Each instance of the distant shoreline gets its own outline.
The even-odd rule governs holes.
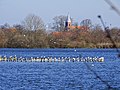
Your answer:
[[[0,48],[1,49],[117,49],[115,48],[90,48],[88,47],[84,48],[85,47],[78,48],[68,48],[70,47],[66,48],[56,48],[58,47],[54,48],[29,48],[23,47],[25,48],[21,48],[17,47],[19,48],[9,47],[11,48]],[[117,48],[120,49],[120,47]]]

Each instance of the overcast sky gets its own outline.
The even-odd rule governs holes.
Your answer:
[[[56,16],[63,15],[67,15],[69,11],[71,17],[72,17],[74,21],[80,23],[82,20],[87,19],[91,19],[94,24],[101,24],[98,18],[97,19],[97,15],[101,14],[105,21],[107,26],[109,26],[111,24],[112,27],[120,27],[120,16],[119,16],[112,10],[111,10],[109,5],[103,0],[0,0],[0,25],[5,24],[3,23],[8,23],[12,25],[21,23],[22,20],[29,14],[33,14],[37,15],[41,17],[45,23],[45,24],[50,23],[52,22],[52,18]],[[120,0],[111,0],[116,6],[120,9]]]

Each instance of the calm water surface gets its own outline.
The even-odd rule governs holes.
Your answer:
[[[73,57],[81,55],[83,57],[104,57],[106,61],[99,63],[101,62],[86,62],[88,63],[82,62],[0,62],[0,90],[110,90],[109,86],[112,88],[111,90],[120,90],[120,58],[117,57],[117,52],[113,49],[0,49],[0,55],[2,56],[6,55],[7,57],[16,55],[18,57],[22,56],[23,57],[38,57],[43,56],[62,57]],[[90,68],[89,68],[85,65],[87,64]],[[97,74],[98,76],[94,75]]]

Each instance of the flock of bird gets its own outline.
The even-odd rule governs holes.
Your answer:
[[[48,57],[43,56],[37,57],[32,57],[26,58],[28,57],[24,58],[26,57],[17,57],[16,55],[14,56],[8,56],[10,57],[4,56],[0,56],[0,62],[5,62],[3,61],[10,62],[104,62],[104,57],[52,57],[46,56]]]

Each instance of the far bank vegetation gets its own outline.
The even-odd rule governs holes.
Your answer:
[[[0,48],[114,48],[114,46],[109,38],[107,34],[102,28],[100,25],[92,25],[89,29],[85,30],[81,30],[77,28],[67,31],[65,30],[64,26],[65,16],[55,16],[57,17],[53,18],[53,22],[50,28],[46,30],[46,27],[43,21],[40,17],[33,14],[32,14],[30,15],[29,15],[23,20],[21,24],[18,24],[11,26],[8,24],[1,25],[0,30]],[[112,38],[118,47],[120,48],[120,28],[111,28],[110,27],[109,32]]]

